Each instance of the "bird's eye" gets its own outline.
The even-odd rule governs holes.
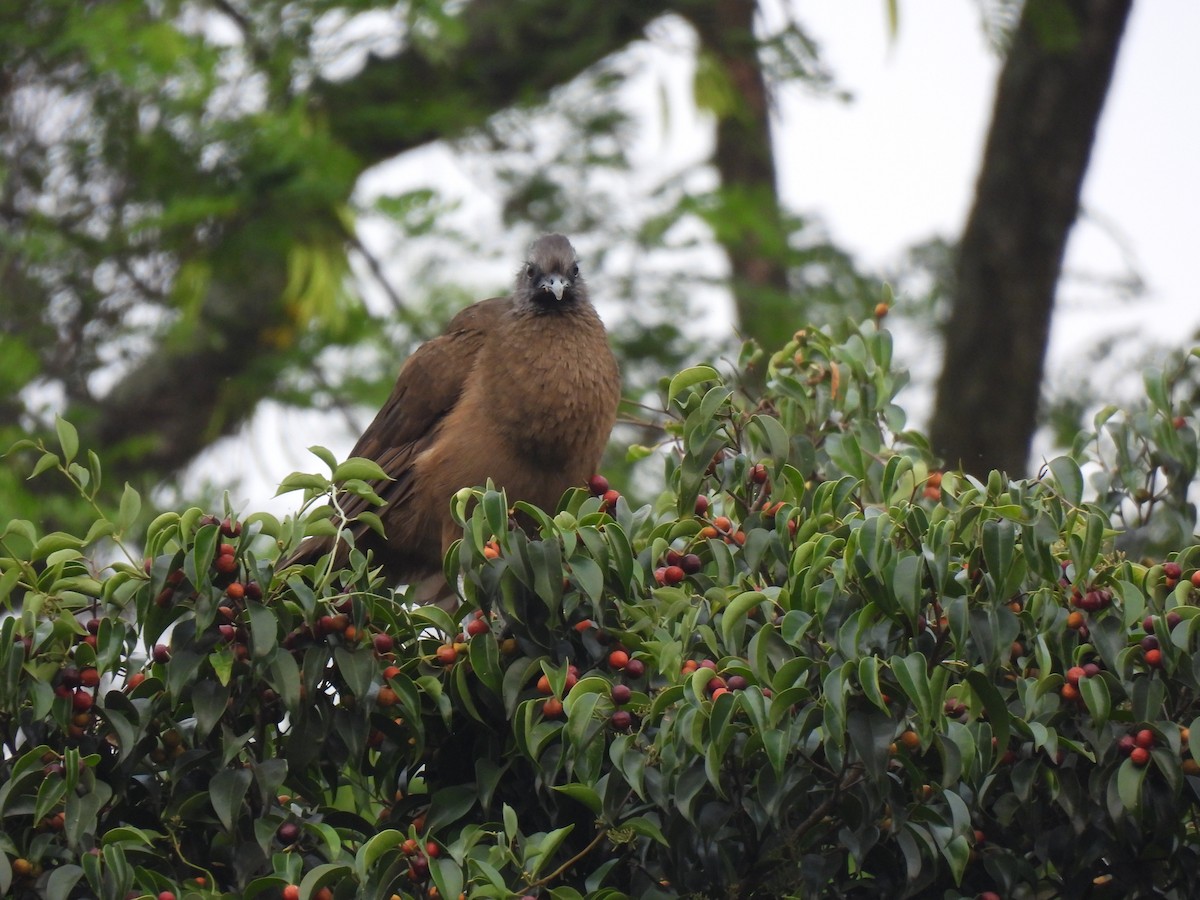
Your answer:
[[[579,277],[579,266],[576,264],[571,267],[570,273],[570,277],[573,279]]]

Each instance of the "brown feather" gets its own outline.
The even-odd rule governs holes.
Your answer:
[[[506,490],[509,501],[522,500],[552,510],[567,487],[582,485],[595,472],[614,423],[620,390],[619,374],[604,328],[589,299],[570,244],[562,235],[548,235],[535,243],[511,296],[478,302],[457,314],[442,335],[422,345],[404,364],[391,395],[350,454],[375,460],[395,480],[373,485],[387,503],[379,512],[387,535],[386,541],[362,525],[352,529],[358,548],[371,551],[393,580],[412,582],[438,576],[447,546],[460,535],[449,513],[451,497],[462,487],[482,486],[488,479]],[[307,540],[285,564],[314,561],[330,549],[331,538]],[[361,499],[344,494],[338,501],[351,516],[369,507]],[[345,561],[345,544],[339,547],[336,562]]]

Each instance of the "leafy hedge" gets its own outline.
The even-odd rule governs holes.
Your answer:
[[[667,384],[666,490],[653,505],[635,509],[602,479],[568,494],[553,515],[478,489],[454,498],[465,537],[445,562],[466,596],[459,614],[398,603],[357,553],[343,572],[324,564],[275,572],[272,561],[307,534],[343,525],[322,501],[335,481],[368,494],[377,471],[367,461],[329,462],[330,476],[293,475],[283,487],[307,492],[300,517],[167,512],[139,531],[139,497],[128,489],[118,511],[99,510],[87,536],[42,532],[30,521],[7,522],[0,543],[0,693],[0,892],[13,897],[616,897],[1189,896],[1200,859],[1198,757],[1187,739],[1200,710],[1200,547],[1188,546],[1196,520],[1186,494],[1197,473],[1196,419],[1171,399],[1192,357],[1147,378],[1149,405],[1137,413],[1101,412],[1096,428],[1034,481],[977,480],[936,470],[922,436],[904,430],[888,332],[869,322],[831,335],[811,330],[768,359],[748,354],[745,365],[768,365],[767,393],[750,403],[707,366],[685,370]],[[93,497],[102,469],[63,421],[57,448],[21,446],[35,475],[55,469]],[[1167,536],[1180,536],[1161,559],[1125,558],[1113,541]]]

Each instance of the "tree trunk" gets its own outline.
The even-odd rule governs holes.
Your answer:
[[[958,251],[952,313],[945,332],[945,355],[931,431],[932,444],[947,464],[981,476],[993,468],[1023,476],[1036,423],[1043,366],[1056,287],[1068,236],[1078,212],[1080,191],[1132,0],[1027,0],[1000,76],[993,114],[974,203]]]
[[[796,307],[789,294],[787,271],[787,238],[777,197],[776,171],[770,127],[770,102],[753,29],[756,4],[750,0],[719,0],[683,10],[697,31],[703,53],[714,67],[714,76],[722,81],[721,105],[713,111],[718,117],[714,163],[721,179],[720,198],[709,220],[717,240],[721,243],[729,259],[738,326],[743,336],[757,340],[766,350],[776,349],[789,339],[798,325]]]

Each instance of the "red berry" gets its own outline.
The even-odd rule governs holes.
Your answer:
[[[160,892],[157,896],[157,900],[176,900],[176,896],[174,892],[167,890],[165,890]]]
[[[632,715],[626,710],[619,710],[613,713],[610,721],[614,729],[623,731],[629,728],[632,723]]]
[[[1162,654],[1160,649],[1152,649],[1145,652],[1145,661],[1147,665],[1153,668],[1158,668],[1162,666]]]
[[[1180,578],[1182,574],[1182,570],[1178,563],[1172,562],[1167,562],[1163,564],[1163,573],[1166,578],[1176,580]]]
[[[615,705],[622,705],[626,703],[630,700],[632,693],[631,689],[628,685],[622,684],[614,684],[611,690],[611,697]]]
[[[695,515],[702,516],[706,515],[710,505],[707,497],[703,495],[699,495],[696,499],[695,504]]]
[[[90,692],[80,689],[74,692],[72,696],[72,708],[77,712],[86,712],[90,710],[94,703],[94,699]]]
[[[1149,749],[1153,747],[1155,743],[1155,736],[1153,731],[1149,729],[1140,729],[1134,736],[1135,744],[1139,747]]]
[[[171,651],[169,646],[165,644],[159,643],[154,646],[152,653],[153,658],[155,662],[164,664],[170,661],[171,657]]]
[[[466,625],[466,634],[473,636],[483,634],[490,632],[490,626],[487,620],[483,618],[474,618]]]
[[[559,718],[563,713],[563,703],[555,697],[551,697],[543,701],[542,711],[545,718],[554,719]]]
[[[443,644],[437,648],[436,655],[437,661],[443,665],[449,665],[455,662],[457,658],[457,652],[455,648],[452,644]]]
[[[757,484],[764,484],[768,479],[768,470],[764,464],[758,462],[751,470],[751,480]]]
[[[590,492],[596,496],[602,496],[608,492],[610,488],[608,480],[603,475],[595,474],[588,479],[587,485]]]
[[[666,585],[675,585],[683,581],[686,575],[682,567],[678,565],[669,565],[664,569],[663,578]]]
[[[300,889],[298,885],[290,884],[283,888],[281,894],[282,900],[299,900],[300,896]]]
[[[1134,736],[1130,734],[1125,734],[1120,737],[1117,742],[1117,748],[1122,755],[1128,756],[1137,745]]]
[[[1150,754],[1149,750],[1139,746],[1134,748],[1130,754],[1130,758],[1134,765],[1140,767],[1144,767],[1149,762]]]
[[[702,569],[702,562],[699,556],[693,553],[684,555],[679,565],[686,574],[696,574]]]
[[[1066,674],[1066,679],[1069,684],[1073,686],[1077,686],[1081,678],[1086,677],[1086,673],[1083,667],[1077,666],[1069,668]]]
[[[624,668],[625,674],[631,678],[639,678],[645,673],[645,665],[641,660],[634,658],[630,658]]]
[[[613,489],[608,489],[602,496],[604,506],[609,509],[613,509],[615,508],[620,497],[619,492]]]
[[[372,639],[372,644],[375,652],[381,655],[386,654],[392,651],[395,643],[392,636],[385,633],[376,633]]]
[[[218,573],[225,574],[233,574],[237,569],[237,562],[235,557],[230,554],[223,554],[216,557],[214,563],[214,567]]]

